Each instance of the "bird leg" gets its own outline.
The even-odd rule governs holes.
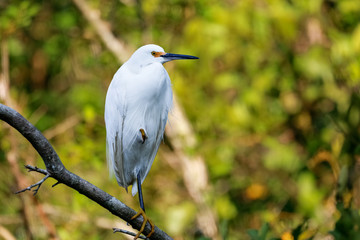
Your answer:
[[[144,129],[142,128],[138,130],[141,132],[142,141],[142,144],[144,144],[146,139],[149,137],[147,136]]]
[[[141,209],[138,213],[131,218],[131,220],[132,220],[140,216],[140,214],[143,218],[144,219],[141,227],[139,231],[136,235],[134,239],[137,239],[144,230],[147,222],[151,225],[151,231],[146,237],[148,238],[153,234],[155,229],[153,228],[155,227],[151,220],[147,216],[143,209]]]
[[[145,212],[145,210],[142,192],[141,184],[140,171],[137,175],[137,179],[138,191],[139,199],[141,210],[135,215],[130,219],[132,220],[140,216],[140,214],[143,218],[144,219],[141,228],[138,233],[135,237],[134,239],[137,239],[144,230],[145,226],[148,221],[151,226],[151,232],[146,236],[147,238],[151,236],[154,233],[155,229],[154,229],[155,227],[151,220],[148,218]],[[142,130],[144,129],[140,129],[140,131]]]

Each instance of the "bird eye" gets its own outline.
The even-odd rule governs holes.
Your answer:
[[[151,52],[152,56],[155,56],[157,54],[155,53],[157,52],[153,51]]]

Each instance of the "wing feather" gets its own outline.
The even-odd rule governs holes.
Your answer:
[[[130,74],[121,72],[121,68],[115,75],[109,87],[106,99],[105,118],[107,133],[107,156],[110,172],[115,174],[118,184],[126,189],[129,185],[133,185],[132,190],[134,196],[137,192],[136,176],[140,172],[141,184],[148,174],[157,152],[163,136],[168,114],[172,105],[172,93],[170,79],[165,69],[159,64],[159,68],[155,69],[157,74],[151,72],[143,73],[139,76],[147,76],[145,80],[135,75],[131,76],[131,82],[125,80]],[[144,129],[148,137],[143,144],[140,129]],[[150,70],[154,72],[154,66]]]

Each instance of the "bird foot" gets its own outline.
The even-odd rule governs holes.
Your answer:
[[[135,219],[141,215],[142,216],[144,220],[142,225],[139,231],[136,235],[134,239],[135,240],[137,239],[144,230],[147,222],[151,225],[151,231],[146,237],[148,238],[153,234],[155,230],[155,226],[152,222],[147,216],[145,212],[141,209],[138,213],[131,218],[131,220]]]

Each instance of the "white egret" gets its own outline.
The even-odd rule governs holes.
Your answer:
[[[149,172],[162,139],[169,112],[172,106],[172,95],[171,82],[168,74],[162,64],[169,61],[179,59],[199,59],[193,56],[167,53],[159,46],[150,44],[141,47],[133,53],[129,60],[122,65],[115,74],[107,91],[105,107],[106,139],[107,157],[110,173],[115,174],[118,184],[127,190],[128,186],[132,185],[132,196],[139,192],[139,200],[141,209],[132,219],[142,215],[144,220],[141,228],[135,239],[142,233],[147,221],[151,224],[152,230],[148,237],[154,232],[154,226],[146,216],[145,211],[142,194],[141,185]]]

